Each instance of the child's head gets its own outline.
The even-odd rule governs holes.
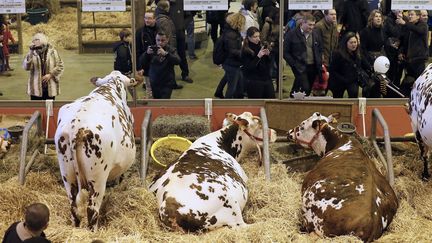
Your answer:
[[[33,231],[38,231],[46,229],[48,225],[49,219],[49,215],[50,215],[48,207],[44,204],[40,203],[35,203],[28,206],[25,211],[25,224],[27,228]]]
[[[132,32],[127,29],[122,29],[119,34],[120,40],[123,41],[130,42],[131,33]]]

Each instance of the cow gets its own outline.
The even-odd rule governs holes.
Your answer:
[[[428,167],[428,160],[430,156],[430,149],[432,146],[432,123],[430,120],[432,117],[432,64],[429,64],[421,75],[417,79],[414,83],[411,92],[410,99],[409,97],[408,113],[411,119],[411,126],[420,150],[420,154],[424,164],[422,175],[422,180],[428,181],[430,178]]]
[[[247,226],[242,217],[242,213],[248,198],[248,191],[246,184],[248,178],[238,161],[250,150],[262,144],[263,131],[260,117],[253,116],[250,112],[245,112],[240,115],[230,113],[226,114],[226,118],[231,124],[198,139],[181,155],[177,161],[155,178],[148,189],[156,195],[159,211],[159,216],[162,223],[173,231],[190,232],[200,232],[215,229],[223,226],[236,227],[243,227]],[[269,129],[269,141],[273,143],[276,139],[275,130]]]
[[[309,148],[322,157],[311,171],[306,174],[302,184],[302,214],[303,226],[306,231],[322,236],[354,235],[368,242],[378,239],[391,222],[398,208],[398,201],[392,188],[385,178],[377,169],[374,163],[365,153],[360,142],[352,136],[340,132],[329,124],[333,119],[338,118],[338,113],[326,117],[317,112],[298,126],[288,132],[288,139],[295,142],[305,148]]]
[[[127,104],[126,87],[139,84],[136,80],[123,75],[118,71],[114,71],[103,78],[92,78],[92,82],[98,86],[88,95],[80,98],[71,103],[61,107],[58,114],[58,122],[54,140],[61,174],[71,207],[72,221],[77,228],[80,224],[81,218],[78,211],[78,203],[84,200],[83,190],[88,190],[88,200],[87,211],[88,227],[92,230],[98,230],[99,211],[106,188],[106,182],[116,179],[130,167],[135,160],[136,148],[133,127],[133,117]]]

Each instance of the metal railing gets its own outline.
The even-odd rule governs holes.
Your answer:
[[[263,135],[263,160],[265,176],[267,181],[271,181],[270,166],[270,158],[269,147],[269,130],[267,118],[266,114],[265,109],[266,108],[262,107],[260,109],[260,115],[262,123]]]
[[[29,133],[32,126],[36,123],[36,134],[39,135],[41,134],[42,128],[41,114],[40,111],[35,111],[25,126],[23,130],[21,145],[20,157],[19,178],[18,177],[20,185],[24,185],[25,179],[25,177],[29,171],[31,166],[33,163],[35,158],[39,152],[38,150],[35,150],[32,155],[32,156],[26,166],[26,157],[29,137]]]
[[[384,165],[386,169],[387,175],[387,179],[392,187],[394,186],[394,173],[392,157],[392,153],[390,141],[390,136],[388,126],[385,120],[379,110],[376,107],[372,112],[371,134],[370,138],[375,149],[376,150],[381,161]],[[378,146],[376,137],[377,125],[377,121],[379,122],[383,130],[384,134],[384,139],[386,155],[386,159],[381,152]]]
[[[153,140],[151,130],[151,119],[152,113],[150,109],[148,109],[145,113],[143,121],[141,125],[141,149],[140,170],[140,179],[142,184],[145,185],[145,180],[148,168],[149,158],[149,154],[150,150]]]

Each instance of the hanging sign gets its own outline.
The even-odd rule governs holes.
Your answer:
[[[25,0],[0,0],[0,14],[15,14],[24,13],[26,12],[25,5]]]
[[[126,11],[126,4],[125,0],[82,0],[82,11],[85,12],[90,12],[94,11],[95,12],[99,11],[100,12],[121,11]]]
[[[215,10],[228,10],[228,0],[184,0],[184,10],[187,11],[199,11],[204,10],[208,11]]]
[[[333,0],[290,0],[288,3],[288,9],[293,10],[318,10],[333,9]]]
[[[391,9],[394,10],[421,10],[423,9],[428,10],[432,9],[432,0],[392,0],[391,5]]]

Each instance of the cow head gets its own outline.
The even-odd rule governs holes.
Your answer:
[[[262,146],[263,142],[263,129],[261,120],[259,116],[254,116],[249,112],[244,112],[243,114],[237,115],[231,113],[227,113],[223,124],[230,124],[225,127],[223,133],[227,134],[222,136],[231,137],[232,141],[233,140],[230,144],[230,154],[235,154],[233,155],[236,159],[240,159],[246,152],[252,148]],[[276,142],[276,133],[273,129],[269,129],[269,142]]]
[[[322,134],[323,130],[328,128],[331,129],[335,129],[327,125],[330,123],[335,123],[336,119],[340,117],[340,113],[335,113],[327,117],[322,115],[318,112],[315,112],[312,116],[305,120],[298,126],[293,129],[289,130],[287,135],[288,139],[306,148],[310,148],[314,150],[317,154],[322,156],[325,154],[327,142]]]
[[[10,141],[5,139],[1,136],[0,137],[0,152],[2,153],[6,153],[9,149],[11,145],[11,142]]]
[[[130,77],[124,75],[119,71],[112,71],[111,73],[104,77],[103,78],[93,77],[89,80],[95,85],[100,86],[111,81],[121,81],[125,86],[126,87],[135,86],[142,82],[142,78],[141,77],[133,78],[128,78]]]

